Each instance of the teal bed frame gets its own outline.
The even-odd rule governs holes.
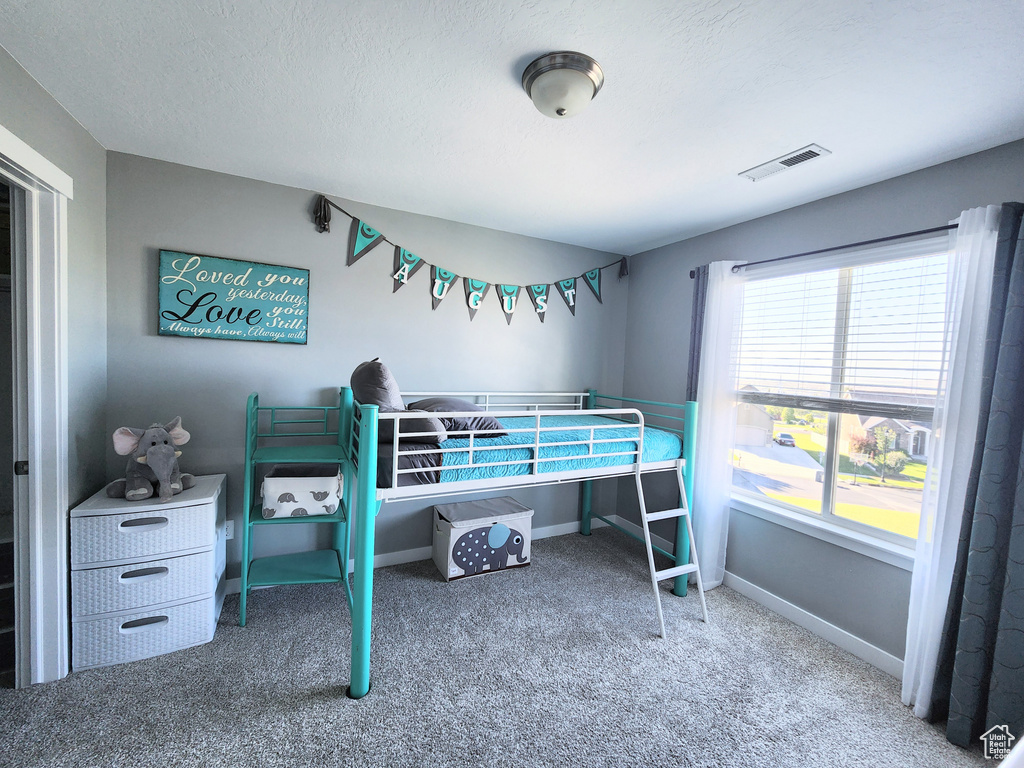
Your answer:
[[[370,669],[375,528],[376,517],[385,501],[452,495],[445,483],[404,487],[401,496],[377,490],[378,407],[355,402],[350,388],[340,388],[338,407],[321,408],[260,408],[257,394],[250,395],[247,413],[246,462],[244,502],[247,513],[243,539],[240,622],[244,627],[249,589],[259,585],[337,582],[343,583],[352,619],[349,697],[359,699],[371,689]],[[257,465],[267,463],[337,463],[344,476],[343,504],[334,515],[263,520],[256,490]],[[632,408],[660,430],[677,433],[682,438],[683,478],[688,507],[692,510],[692,496],[697,408],[694,402],[675,404],[603,395],[588,389],[583,404],[586,410]],[[675,470],[677,461],[638,466],[634,463],[604,468],[585,479],[576,471],[570,479],[557,472],[494,479],[488,489],[495,490],[570,482],[582,482],[580,534],[590,535],[594,517],[636,539],[641,537],[592,511],[592,479],[627,476],[642,472]],[[253,532],[265,524],[334,524],[333,549],[251,560]],[[676,523],[676,554],[653,548],[679,566],[689,563],[689,540],[683,518]],[[675,595],[686,595],[686,579],[676,578]],[[353,567],[350,586],[347,565],[351,553]],[[312,438],[319,438],[320,445],[302,444]],[[260,427],[261,414],[266,426]]]

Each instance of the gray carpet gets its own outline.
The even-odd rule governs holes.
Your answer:
[[[700,766],[761,768],[792,766],[953,767],[988,765],[978,751],[967,753],[946,742],[940,730],[915,718],[899,701],[899,682],[723,586],[707,594],[711,625],[701,623],[696,595],[681,599],[663,593],[669,640],[660,640],[641,546],[606,528],[587,538],[574,535],[535,542],[532,566],[445,584],[430,561],[378,570],[376,583],[372,691],[360,702],[346,699],[350,619],[338,586],[301,586],[256,591],[250,603],[248,627],[237,627],[237,596],[229,597],[214,641],[199,647],[140,662],[72,674],[68,679],[22,691],[0,690],[0,764],[16,766],[615,766]]]

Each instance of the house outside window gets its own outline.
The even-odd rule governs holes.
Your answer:
[[[733,460],[733,492],[756,504],[804,513],[884,539],[912,545],[918,530],[935,406],[944,378],[944,352],[947,343],[946,304],[949,239],[941,237],[835,255],[819,260],[748,267],[733,352],[738,408]]]

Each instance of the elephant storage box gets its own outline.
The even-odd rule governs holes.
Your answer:
[[[434,506],[433,559],[446,581],[517,566],[526,565],[530,563],[531,529],[533,510],[506,496],[495,498],[454,503]]]
[[[342,494],[342,482],[339,466],[334,464],[281,464],[273,466],[264,478],[262,486],[262,514],[264,518],[307,516],[334,514],[338,509]]]

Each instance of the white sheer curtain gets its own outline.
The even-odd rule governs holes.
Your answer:
[[[948,363],[945,386],[937,402],[932,439],[912,581],[902,691],[903,703],[913,706],[917,717],[928,718],[940,643],[956,554],[969,473],[972,465],[979,414],[982,369],[1000,205],[966,210],[959,219],[950,271],[947,316]]]
[[[732,462],[731,457],[736,421],[735,376],[733,368],[733,334],[735,322],[742,299],[743,271],[734,273],[731,268],[743,262],[723,261],[709,264],[705,315],[697,395],[698,413],[693,523],[697,552],[704,589],[720,585],[724,577],[727,530],[730,506]]]

